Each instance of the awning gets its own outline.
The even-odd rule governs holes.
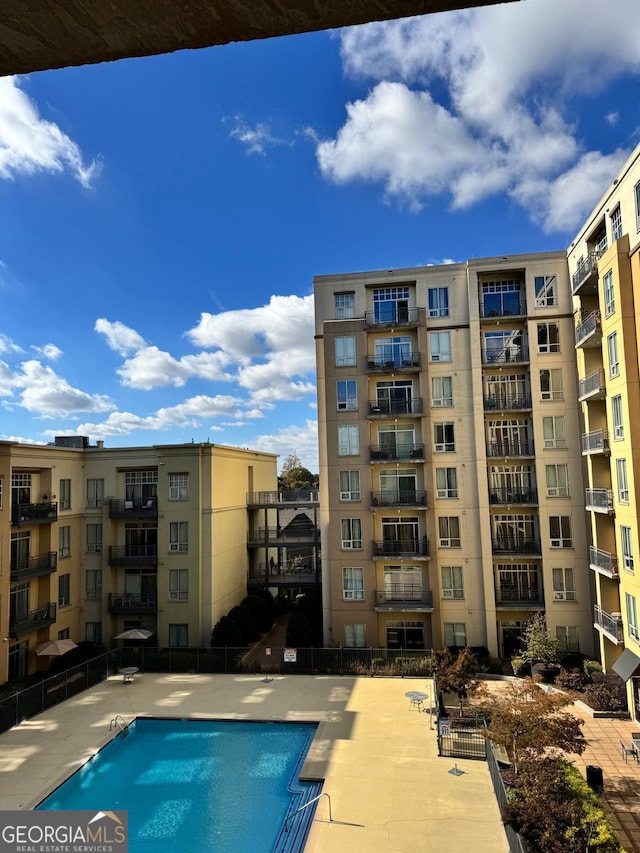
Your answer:
[[[625,649],[613,665],[612,668],[625,682],[632,676],[640,665],[640,658],[629,649]]]

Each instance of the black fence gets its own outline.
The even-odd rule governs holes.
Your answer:
[[[487,741],[486,757],[489,771],[501,815],[508,800],[508,794],[501,774],[499,765],[491,742]],[[528,846],[522,837],[511,826],[504,824],[505,833],[507,838],[510,853],[528,853]]]
[[[437,721],[438,727],[438,750],[439,756],[486,760],[486,739],[483,734],[485,726],[485,718],[481,715],[473,717],[447,716],[439,716]]]

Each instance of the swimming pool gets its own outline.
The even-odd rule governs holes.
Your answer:
[[[316,724],[300,723],[216,721],[139,718],[35,808],[39,809],[128,810],[130,853],[173,853],[177,850],[204,850],[254,853],[301,850],[316,806],[310,806],[287,823],[288,832],[282,832],[286,817],[321,793],[321,783],[299,783],[297,778],[316,729]]]

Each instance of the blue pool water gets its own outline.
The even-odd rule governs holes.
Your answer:
[[[320,793],[321,785],[296,781],[317,726],[313,724],[141,719],[132,723],[126,735],[119,735],[39,805],[38,809],[128,810],[130,853],[175,853],[180,850],[255,853],[302,849],[304,834],[295,823],[308,825],[316,806],[307,808],[282,831],[286,816]]]

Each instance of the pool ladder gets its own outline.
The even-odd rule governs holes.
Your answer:
[[[110,722],[110,732],[117,727],[120,728],[121,732],[126,736],[128,734],[129,726],[130,724],[126,722],[123,716],[118,714]]]

